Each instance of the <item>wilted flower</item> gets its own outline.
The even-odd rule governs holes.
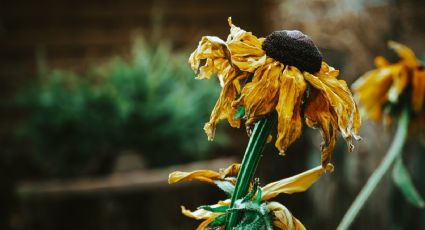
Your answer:
[[[250,126],[258,119],[274,111],[278,113],[277,137],[275,145],[282,154],[301,134],[303,115],[308,126],[314,128],[319,128],[323,137],[322,150],[322,165],[326,166],[330,161],[339,130],[352,150],[352,137],[358,138],[357,134],[360,126],[360,118],[357,107],[345,82],[337,79],[339,72],[322,61],[322,57],[319,51],[310,38],[299,31],[275,31],[265,38],[258,38],[250,32],[246,32],[233,24],[229,17],[230,33],[226,41],[214,36],[203,36],[197,48],[191,55],[189,61],[193,70],[198,74],[197,79],[209,79],[213,74],[217,75],[222,87],[221,93],[213,110],[209,121],[204,128],[210,140],[214,138],[215,128],[220,119],[227,119],[231,127],[239,127],[243,117],[246,125]],[[243,111],[244,116],[239,116],[239,111]]]
[[[305,228],[301,222],[293,216],[287,208],[278,202],[269,202],[268,200],[277,196],[282,193],[289,194],[306,191],[311,185],[317,181],[324,172],[333,170],[333,166],[329,163],[325,168],[319,166],[291,177],[287,178],[268,184],[263,187],[259,187],[258,184],[251,185],[249,194],[244,198],[236,202],[235,210],[244,211],[248,211],[256,216],[248,224],[268,225],[267,223],[283,230],[301,230]],[[239,164],[233,164],[226,169],[217,172],[210,170],[199,170],[191,172],[174,172],[169,175],[169,182],[170,184],[182,181],[186,181],[197,180],[215,184],[230,195],[233,194],[235,178],[239,169]],[[231,211],[230,207],[230,198],[213,205],[199,207],[196,211],[191,211],[181,206],[182,213],[187,216],[199,220],[205,220],[198,226],[197,230],[208,229],[224,229],[224,223],[226,219],[226,214]]]
[[[387,121],[392,121],[392,116],[393,108],[399,108],[402,104],[407,105],[414,114],[418,114],[423,112],[424,99],[425,95],[425,69],[412,50],[406,46],[390,40],[387,45],[396,52],[401,60],[392,64],[383,57],[379,56],[375,58],[375,64],[377,68],[366,73],[357,80],[353,85],[353,89],[362,106],[362,111],[369,119],[377,121],[383,119]]]

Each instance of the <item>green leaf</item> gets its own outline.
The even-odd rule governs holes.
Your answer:
[[[221,206],[215,207],[207,205],[203,205],[203,206],[198,207],[198,209],[202,209],[216,213],[225,213],[227,211],[228,207],[229,206]]]
[[[416,189],[413,183],[409,173],[403,162],[401,157],[399,157],[395,163],[395,164],[393,168],[392,174],[394,182],[396,185],[400,190],[408,202],[415,206],[419,208],[423,208],[425,207],[425,203],[423,199]]]
[[[244,106],[240,106],[240,108],[239,106],[234,116],[235,119],[242,119],[245,115],[245,108]]]
[[[227,181],[225,181],[215,180],[214,183],[222,190],[227,194],[231,196],[233,194],[235,187],[231,182]]]
[[[260,204],[261,203],[262,193],[262,188],[260,187],[258,187],[257,194],[254,201],[256,204]]]

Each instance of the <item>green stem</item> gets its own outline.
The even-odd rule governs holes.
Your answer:
[[[261,158],[264,147],[271,129],[274,125],[276,121],[276,115],[271,115],[267,117],[260,120],[256,123],[244,155],[242,162],[240,171],[237,178],[237,182],[235,188],[231,201],[231,207],[234,207],[235,201],[242,198],[247,194],[250,182],[251,182],[258,164]],[[226,222],[226,229],[229,230],[233,229],[236,225],[238,221],[239,217],[238,213],[234,212],[230,212]]]
[[[406,140],[409,122],[409,112],[408,108],[404,108],[400,117],[398,121],[398,125],[397,130],[392,143],[387,153],[382,161],[378,167],[373,173],[370,177],[367,182],[358,195],[344,216],[337,229],[338,230],[347,230],[350,226],[356,217],[363,206],[385,174],[393,163],[401,153],[403,147]]]

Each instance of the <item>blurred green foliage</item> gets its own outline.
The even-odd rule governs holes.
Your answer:
[[[120,151],[129,150],[141,153],[150,166],[158,166],[198,159],[204,157],[212,145],[207,140],[202,128],[208,117],[221,88],[213,81],[195,81],[193,71],[191,71],[187,62],[188,54],[173,54],[169,46],[164,43],[153,46],[148,45],[141,39],[137,39],[133,48],[131,58],[116,57],[106,64],[92,67],[86,73],[79,75],[61,70],[50,70],[41,64],[38,81],[18,96],[19,105],[29,109],[30,114],[19,130],[19,136],[30,141],[37,164],[49,175],[75,175],[91,167],[98,167],[102,160],[115,157]],[[224,143],[224,135],[218,135],[218,143]]]

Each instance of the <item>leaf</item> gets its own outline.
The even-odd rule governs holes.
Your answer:
[[[232,196],[232,195],[234,191],[235,187],[231,182],[227,181],[218,180],[214,180],[214,183],[222,190],[227,194],[231,196]]]
[[[400,190],[408,202],[415,206],[419,208],[425,208],[425,203],[423,199],[416,189],[413,183],[408,171],[403,162],[401,157],[399,157],[395,163],[392,173],[393,180],[396,185]]]
[[[198,209],[201,209],[216,213],[225,213],[227,211],[228,207],[229,206],[219,206],[215,207],[207,205],[203,205],[203,206],[198,207]]]
[[[257,194],[254,201],[256,204],[260,204],[261,203],[262,193],[262,188],[260,187],[258,187]]]

